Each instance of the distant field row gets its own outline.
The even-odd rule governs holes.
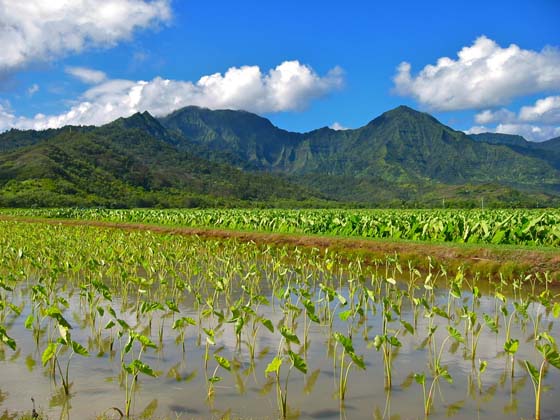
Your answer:
[[[333,235],[366,238],[379,238],[468,243],[526,245],[560,247],[560,209],[522,210],[308,210],[214,209],[194,210],[190,209],[170,210],[145,209],[127,210],[93,209],[2,209],[0,214],[22,217],[34,217],[151,224],[172,226],[195,227],[305,234]]]

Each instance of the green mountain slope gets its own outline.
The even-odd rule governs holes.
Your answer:
[[[242,201],[265,201],[274,202],[290,200],[299,201],[319,199],[318,194],[275,176],[246,173],[225,164],[213,163],[179,150],[171,144],[154,136],[169,140],[174,138],[149,115],[137,114],[127,119],[120,119],[106,126],[86,131],[63,130],[30,146],[25,146],[0,154],[0,205],[38,205],[42,206],[71,205],[143,206],[242,205]]]
[[[306,133],[294,133],[275,127],[269,120],[248,112],[227,110],[216,111],[195,107],[186,107],[158,120],[146,112],[119,119],[102,127],[68,127],[38,132],[12,130],[0,135],[0,205],[32,205],[181,206],[210,205],[322,205],[351,203],[366,205],[439,205],[445,200],[446,205],[476,205],[481,201],[510,205],[557,204],[560,199],[560,152],[556,152],[560,139],[555,139],[536,145],[517,137],[500,135],[480,135],[471,137],[444,125],[428,114],[402,106],[385,113],[359,129],[339,131],[323,128]]]
[[[531,157],[545,161],[551,166],[560,170],[560,137],[542,142],[530,142],[521,136],[496,133],[482,133],[475,135],[469,135],[473,140],[491,144],[501,144],[509,147],[516,152],[526,156]]]
[[[554,165],[538,156],[529,156],[504,145],[474,141],[463,133],[444,126],[430,115],[402,106],[381,115],[362,128],[353,130],[337,131],[325,128],[302,134],[288,132],[274,127],[268,120],[245,112],[233,111],[213,111],[192,107],[182,109],[161,120],[163,125],[205,149],[204,156],[210,156],[214,153],[233,157],[231,162],[244,168],[285,173],[305,184],[339,199],[371,202],[375,200],[371,195],[380,194],[384,199],[390,196],[405,200],[421,197],[433,190],[447,186],[492,184],[524,190],[537,190],[552,193],[560,190],[560,174]]]

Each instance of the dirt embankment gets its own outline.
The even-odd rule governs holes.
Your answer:
[[[26,218],[6,216],[0,216],[0,220],[5,220],[32,223],[40,223],[89,226],[133,230],[142,230],[175,235],[197,235],[201,237],[217,239],[234,239],[242,241],[250,241],[260,244],[270,244],[306,247],[313,247],[335,251],[347,256],[360,255],[367,261],[384,258],[388,255],[398,254],[401,262],[411,261],[413,266],[421,270],[428,268],[429,258],[435,267],[443,265],[449,273],[453,273],[461,265],[466,272],[473,274],[477,272],[484,276],[495,276],[501,273],[506,278],[521,274],[549,272],[556,283],[560,283],[560,251],[516,248],[475,245],[424,243],[386,240],[346,238],[322,236],[313,236],[259,232],[249,232],[207,228],[171,227],[132,223],[120,223],[97,221]]]

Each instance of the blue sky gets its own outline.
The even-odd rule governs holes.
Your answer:
[[[473,132],[496,131],[521,134],[537,142],[560,134],[560,4],[557,0],[513,1],[434,1],[426,2],[330,1],[236,2],[226,1],[196,2],[177,0],[79,0],[59,2],[0,0],[0,42],[6,47],[0,50],[0,128],[43,128],[71,124],[100,124],[144,109],[162,116],[178,107],[191,104],[217,108],[247,109],[265,116],[282,128],[303,132],[324,126],[356,128],[402,103],[430,113],[452,127]]]

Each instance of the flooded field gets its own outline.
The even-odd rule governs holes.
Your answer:
[[[392,255],[371,265],[314,249],[260,246],[229,240],[215,240],[112,229],[0,222],[0,416],[12,419],[31,412],[33,405],[43,418],[118,418],[122,415],[137,418],[351,418],[536,418],[554,418],[559,411],[560,363],[556,342],[560,340],[558,292],[544,273],[507,281],[448,274],[436,264],[424,274]]]

